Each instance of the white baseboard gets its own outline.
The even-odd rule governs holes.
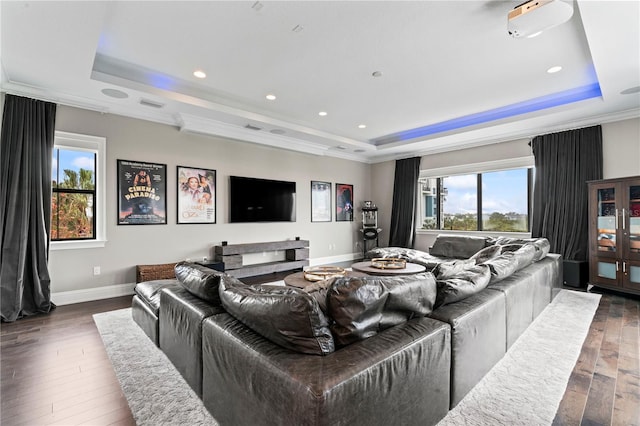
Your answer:
[[[352,253],[348,254],[318,258],[310,259],[309,264],[311,266],[318,266],[336,263],[352,261],[362,258],[362,253]]]
[[[54,304],[59,306],[97,300],[129,295],[133,295],[134,291],[135,283],[127,283],[117,285],[107,286],[89,289],[76,290],[53,293],[51,295],[51,299]]]
[[[110,298],[134,294],[135,283],[127,283],[123,284],[87,289],[76,290],[53,293],[51,295],[52,302],[58,306]],[[311,259],[309,262],[310,266],[317,266],[352,261],[363,258],[361,253],[351,253],[342,255]]]

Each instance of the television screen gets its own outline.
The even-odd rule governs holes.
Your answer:
[[[296,221],[296,182],[281,181],[234,176],[230,176],[230,222],[265,222]]]

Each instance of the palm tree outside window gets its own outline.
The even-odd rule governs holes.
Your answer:
[[[96,239],[96,153],[86,150],[55,146],[53,154],[52,181],[52,204],[51,241],[57,241]]]

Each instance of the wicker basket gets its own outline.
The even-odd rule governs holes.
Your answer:
[[[165,264],[145,265],[136,265],[136,283],[144,282],[148,281],[164,279],[172,279],[176,277],[174,268],[175,268],[176,263],[169,263]]]

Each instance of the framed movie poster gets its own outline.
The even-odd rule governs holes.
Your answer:
[[[166,165],[135,161],[117,160],[118,200],[118,225],[132,225],[167,224],[166,207]]]
[[[205,223],[216,223],[216,171],[207,169],[177,166],[177,224]]]
[[[332,218],[331,202],[332,188],[332,184],[329,182],[315,181],[311,181],[311,222],[331,222]]]
[[[353,221],[353,185],[336,183],[336,221]]]

